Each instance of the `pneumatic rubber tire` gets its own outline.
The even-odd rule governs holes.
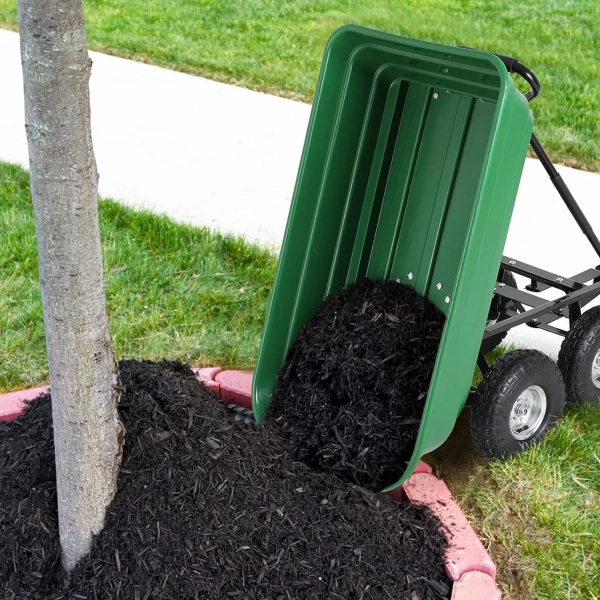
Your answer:
[[[472,438],[475,446],[486,460],[490,461],[509,457],[523,450],[541,439],[545,434],[561,417],[565,402],[565,390],[562,375],[556,364],[544,354],[535,350],[518,350],[505,354],[492,364],[479,385],[472,402],[470,420]],[[534,419],[527,428],[528,419]]]
[[[600,394],[600,361],[600,307],[593,307],[582,314],[568,334],[562,344],[558,359],[558,365],[562,373],[565,382],[567,402],[575,404],[592,403],[598,403]]]

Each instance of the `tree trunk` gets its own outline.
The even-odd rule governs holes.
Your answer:
[[[98,217],[98,177],[91,139],[89,88],[91,64],[86,45],[82,0],[18,0],[18,11],[25,96],[25,118],[30,160],[30,182],[36,226],[41,287],[52,398],[60,537],[63,567],[69,572],[89,550],[93,534],[99,533],[103,526],[106,508],[114,496],[121,457],[123,430],[117,414],[117,370],[108,329]]]

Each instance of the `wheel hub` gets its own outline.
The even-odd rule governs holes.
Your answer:
[[[535,385],[526,388],[519,396],[512,407],[509,420],[510,433],[516,439],[520,441],[525,441],[532,437],[540,428],[546,414],[546,409],[547,405],[546,394],[542,388]],[[600,350],[597,356],[598,363],[594,362],[598,367],[598,387],[600,387]]]
[[[596,354],[592,363],[592,367],[591,371],[592,381],[593,385],[600,390],[600,349]]]

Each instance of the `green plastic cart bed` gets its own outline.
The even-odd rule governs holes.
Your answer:
[[[354,26],[344,26],[332,34],[325,51],[256,366],[251,397],[256,420],[262,420],[287,353],[303,325],[315,315],[325,298],[365,276],[377,280],[398,280],[432,301],[447,317],[413,455],[402,477],[388,489],[396,488],[412,473],[421,456],[445,442],[467,400],[534,121],[525,98],[515,87],[502,61],[493,54],[418,41]]]

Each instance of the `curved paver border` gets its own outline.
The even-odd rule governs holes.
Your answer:
[[[25,401],[34,399],[50,390],[49,386],[43,386],[2,394],[0,394],[0,421],[6,421],[14,419],[24,414]]]
[[[412,503],[426,505],[441,521],[451,544],[446,557],[446,572],[453,583],[451,600],[501,600],[501,594],[495,583],[496,567],[492,560],[443,481],[434,476],[430,466],[421,461],[415,471],[403,485],[389,494],[393,497],[406,499]],[[224,371],[218,367],[193,369],[197,378],[216,394],[222,400],[251,410],[251,393],[252,371]],[[13,419],[23,414],[23,409],[26,400],[30,400],[48,391],[50,387],[44,386],[0,395],[0,422]]]

